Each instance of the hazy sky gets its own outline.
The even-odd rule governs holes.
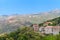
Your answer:
[[[0,0],[0,15],[9,14],[7,15],[12,14],[16,14],[14,13],[22,14],[26,14],[35,13],[47,11],[52,10],[58,8],[56,9],[60,9],[60,0]]]

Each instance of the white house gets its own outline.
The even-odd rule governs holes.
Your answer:
[[[45,32],[45,34],[52,34],[53,32],[52,26],[48,26],[44,28]]]
[[[53,35],[59,34],[60,30],[60,26],[48,26],[44,27],[40,27],[39,30],[41,33],[50,34],[55,34]]]
[[[39,30],[39,32],[44,33],[45,33],[44,30],[45,32],[44,27],[40,27]]]
[[[60,30],[60,26],[54,26],[53,29],[53,34],[59,34]]]

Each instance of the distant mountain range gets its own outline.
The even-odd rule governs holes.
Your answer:
[[[7,16],[9,15],[4,15],[0,16],[0,33],[8,32],[13,31],[18,28],[22,26],[30,26],[30,25],[35,23],[39,24],[44,22],[48,20],[54,19],[55,18],[60,17],[60,10],[51,10],[53,11],[45,12],[44,12],[33,14],[20,15],[11,15]]]

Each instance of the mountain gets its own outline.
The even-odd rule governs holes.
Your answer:
[[[0,33],[3,33],[13,31],[22,26],[29,26],[35,23],[39,24],[45,22],[45,21],[50,20],[55,18],[60,17],[60,10],[56,9],[58,10],[53,10],[46,12],[42,12],[34,14],[30,14],[22,15],[17,14],[13,15],[4,15],[0,16]]]

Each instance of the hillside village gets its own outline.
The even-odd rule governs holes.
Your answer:
[[[0,34],[0,40],[60,40],[60,17],[54,18],[55,19],[48,20],[44,22],[39,24],[33,24],[25,27],[25,26],[22,26],[16,30],[9,33],[2,33],[2,34]],[[13,21],[13,19],[9,19],[10,20],[9,23],[15,22]],[[13,27],[13,28],[15,28]],[[12,20],[12,21],[11,20]]]
[[[34,31],[38,31],[42,33],[43,34],[51,34],[56,35],[60,33],[60,17],[50,20],[47,21],[38,25],[39,24],[33,24]]]
[[[60,26],[44,26],[46,27],[42,26],[40,28],[37,24],[33,24],[34,31],[38,32],[38,31],[43,34],[51,34],[55,35],[60,34]]]

